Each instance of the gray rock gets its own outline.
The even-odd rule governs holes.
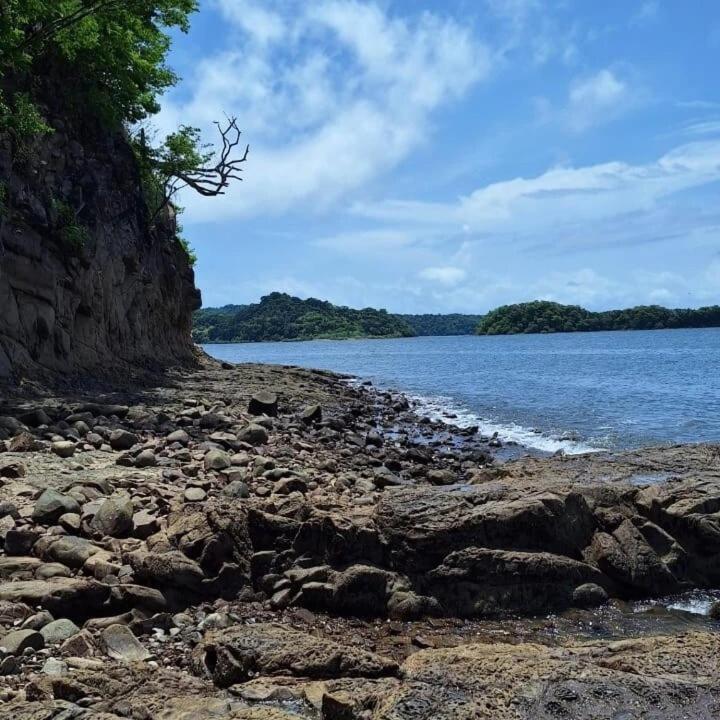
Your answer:
[[[265,391],[261,391],[252,395],[248,407],[248,412],[252,415],[264,415],[276,417],[278,413],[278,399],[275,393]]]
[[[250,497],[250,490],[246,483],[239,480],[232,481],[222,491],[223,495],[234,498],[243,499]]]
[[[159,530],[159,523],[156,515],[146,510],[141,510],[133,515],[133,526],[134,524],[133,536],[142,539],[146,539],[155,533]]]
[[[68,532],[74,534],[79,532],[81,525],[81,518],[79,514],[75,513],[64,513],[58,520],[59,525]]]
[[[139,468],[153,467],[157,465],[157,459],[155,453],[150,449],[145,449],[136,456],[135,462],[135,466]]]
[[[166,440],[168,444],[178,443],[185,446],[190,442],[190,437],[186,431],[180,429],[171,433],[167,436]]]
[[[73,498],[67,495],[62,494],[52,489],[46,489],[36,502],[33,512],[32,517],[35,522],[45,525],[51,525],[56,523],[63,514],[70,513],[80,514],[80,507],[78,502]]]
[[[63,618],[53,621],[42,627],[40,633],[44,640],[45,645],[54,645],[63,642],[76,634],[81,630],[71,620]]]
[[[108,656],[114,659],[125,662],[139,662],[144,661],[150,658],[150,654],[146,648],[139,642],[128,628],[122,625],[114,624],[104,629],[101,635]]]
[[[73,536],[67,536],[59,539],[50,545],[46,552],[47,557],[50,559],[72,568],[81,568],[90,557],[98,552],[101,549],[85,538]]]
[[[56,658],[50,657],[45,662],[41,670],[42,674],[53,676],[62,676],[68,674],[68,665],[63,661]]]
[[[608,595],[604,588],[594,583],[586,583],[577,587],[573,593],[573,605],[582,608],[590,608],[597,607],[604,604],[609,600]]]
[[[25,620],[23,622],[20,629],[29,629],[38,631],[43,627],[53,621],[53,616],[48,611],[44,610],[30,616]]]
[[[218,449],[214,449],[207,452],[204,459],[204,464],[205,470],[212,470],[219,471],[231,467],[231,459],[228,453]]]
[[[57,441],[52,444],[51,449],[53,453],[62,458],[69,458],[74,455],[76,447],[74,442],[70,441]]]
[[[117,429],[110,432],[109,441],[112,449],[117,450],[127,450],[134,446],[138,441],[138,437],[134,434],[128,431],[121,429]]]
[[[37,631],[29,629],[13,631],[5,635],[0,642],[0,646],[5,648],[8,654],[15,655],[20,655],[28,648],[35,650],[41,650],[44,646],[44,640],[42,635]]]
[[[92,528],[98,533],[112,537],[125,537],[133,530],[133,506],[130,497],[124,494],[116,494],[105,500],[96,513],[91,523]]]
[[[710,609],[709,614],[710,618],[716,621],[720,621],[720,601],[713,603]]]
[[[300,413],[300,418],[302,422],[308,425],[321,422],[322,418],[322,409],[320,405],[315,404],[307,407]]]
[[[255,446],[259,446],[267,443],[269,439],[269,434],[265,428],[257,424],[253,423],[244,428],[238,435],[238,440],[245,443]]]
[[[18,479],[26,476],[26,469],[24,464],[18,461],[4,461],[0,463],[0,477],[11,479]]]
[[[36,579],[44,580],[54,577],[70,577],[72,573],[70,569],[63,564],[54,562],[56,563],[44,563],[36,570],[35,575]]]
[[[196,487],[188,487],[184,493],[184,498],[186,502],[201,502],[207,498],[207,494],[202,488]]]

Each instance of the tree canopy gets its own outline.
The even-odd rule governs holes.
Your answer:
[[[195,312],[193,336],[198,343],[219,342],[246,342],[374,337],[408,337],[414,334],[412,328],[400,318],[385,311],[368,308],[360,310],[336,306],[330,303],[312,298],[304,300],[282,293],[276,292],[262,298],[260,303],[243,306],[228,306],[217,309],[205,309]]]
[[[0,68],[3,80],[0,113],[0,127],[17,131],[42,130],[33,99],[38,79],[55,74],[65,95],[114,123],[135,123],[157,112],[159,95],[178,80],[165,62],[171,41],[167,31],[174,28],[187,31],[190,14],[197,9],[197,0],[3,0],[0,4]]]
[[[640,306],[627,309],[598,312],[592,312],[578,306],[566,305],[545,301],[536,301],[527,303],[502,306],[488,313],[479,323],[477,329],[478,334],[486,335],[591,331],[690,328],[713,327],[720,326],[720,305],[693,309],[669,309],[659,306]]]

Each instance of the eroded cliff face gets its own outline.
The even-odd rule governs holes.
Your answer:
[[[192,361],[191,316],[200,303],[192,270],[167,218],[159,227],[149,228],[135,158],[124,136],[58,116],[48,122],[56,130],[24,150],[0,134],[0,378],[74,375],[109,376],[132,367],[154,369]]]

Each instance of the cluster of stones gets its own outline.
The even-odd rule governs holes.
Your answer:
[[[0,416],[0,674],[11,680],[2,698],[9,702],[58,700],[78,673],[109,673],[108,662],[141,663],[143,667],[165,673],[167,657],[222,687],[241,685],[244,699],[297,699],[299,690],[261,689],[253,678],[283,674],[324,681],[361,677],[365,684],[350,691],[333,684],[317,696],[305,686],[300,695],[328,718],[422,717],[426,715],[368,714],[371,707],[384,707],[376,697],[402,695],[403,670],[387,657],[327,642],[265,621],[254,628],[228,608],[236,602],[279,616],[291,607],[331,616],[417,621],[430,617],[482,618],[592,607],[614,598],[631,599],[720,584],[720,483],[704,477],[641,487],[624,482],[503,480],[504,471],[488,455],[493,439],[416,416],[406,398],[349,385],[330,375],[286,371],[297,395],[259,389],[243,399],[231,397],[234,371],[205,398],[174,397],[154,410],[146,404],[79,404],[30,408]],[[88,687],[86,703],[100,702]],[[364,692],[377,699],[357,705]]]

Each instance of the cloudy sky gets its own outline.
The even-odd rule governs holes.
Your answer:
[[[166,97],[157,124],[160,133],[182,123],[200,126],[212,141],[214,120],[236,114],[251,149],[244,180],[219,199],[183,196],[185,233],[198,252],[197,278],[206,306],[252,302],[273,289],[358,307],[375,306],[398,312],[483,312],[499,304],[543,298],[600,309],[645,303],[686,306],[720,303],[720,13],[717,0],[377,0],[203,0],[190,35],[179,37],[170,60],[184,82]]]

